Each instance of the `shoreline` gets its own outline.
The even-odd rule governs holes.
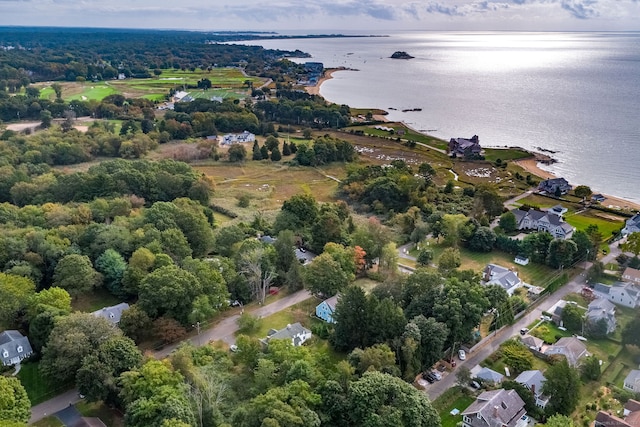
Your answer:
[[[558,176],[539,167],[539,164],[543,158],[549,158],[549,156],[529,150],[524,150],[531,154],[531,157],[518,160],[513,160],[513,163],[519,166],[527,172],[540,178],[545,179],[550,179],[559,178]],[[601,193],[606,199],[600,205],[611,208],[629,211],[636,211],[640,212],[640,204],[617,196]],[[334,72],[350,70],[347,68],[330,68],[325,70],[324,74],[318,81],[315,86],[310,86],[304,87],[308,94],[321,96],[320,91],[321,85],[328,80],[332,79]],[[385,122],[391,121],[385,116],[376,114],[373,118],[378,121]],[[406,127],[413,130],[418,133],[429,135],[424,132],[414,129],[405,122],[400,122]],[[598,194],[595,190],[593,194]]]

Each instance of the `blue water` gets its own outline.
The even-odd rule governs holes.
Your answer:
[[[415,128],[445,139],[478,135],[483,146],[518,146],[534,150],[539,147],[558,152],[552,156],[559,162],[547,169],[575,184],[589,185],[594,190],[640,202],[640,33],[531,33],[497,32],[425,32],[392,34],[388,37],[278,40],[260,42],[264,47],[306,51],[327,67],[347,67],[359,70],[337,72],[332,79],[322,85],[320,93],[329,101],[356,107],[381,108],[390,112],[388,119],[403,121]],[[411,60],[393,60],[388,58],[395,50],[404,50],[416,58]],[[420,112],[400,112],[410,108],[423,108]]]

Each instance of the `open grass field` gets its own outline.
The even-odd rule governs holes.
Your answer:
[[[388,138],[400,138],[405,141],[411,141],[428,145],[444,151],[447,147],[447,142],[438,138],[418,132],[415,130],[408,127],[404,124],[399,122],[387,122],[379,125],[352,126],[347,128],[347,130],[362,131],[367,135]],[[374,128],[376,126],[383,126],[394,129],[393,133],[388,131]]]
[[[438,398],[432,402],[434,407],[439,414],[441,419],[441,423],[442,427],[455,427],[458,422],[462,421],[462,416],[459,414],[454,416],[449,413],[455,408],[462,412],[472,403],[474,402],[475,398],[471,395],[463,393],[459,387],[453,387],[445,392]]]
[[[485,148],[485,158],[487,161],[494,162],[498,159],[500,159],[503,161],[513,160],[517,160],[525,158],[532,157],[531,153],[519,148]]]
[[[98,82],[58,82],[62,87],[62,97],[66,100],[100,100],[113,93],[119,93],[129,98],[137,98],[142,97],[156,101],[164,100],[170,89],[182,87],[186,85],[196,85],[198,81],[204,78],[211,80],[212,84],[211,90],[206,91],[208,96],[219,96],[237,98],[241,98],[247,95],[249,89],[244,82],[248,80],[256,87],[263,83],[263,79],[257,77],[245,76],[238,68],[215,68],[210,71],[198,69],[194,71],[168,70],[162,70],[162,75],[144,79],[135,79],[113,80]],[[46,99],[55,99],[55,95],[50,83],[44,83],[36,86],[41,90],[40,97]],[[195,98],[202,91],[194,91]]]
[[[89,294],[87,293],[80,295],[72,300],[72,308],[74,311],[91,312],[101,309],[101,308],[111,306],[122,302],[116,298],[105,289],[97,289]]]
[[[32,406],[45,401],[69,389],[73,388],[73,384],[52,384],[43,377],[41,375],[39,371],[39,363],[29,362],[22,364],[18,377],[25,389],[32,405]]]

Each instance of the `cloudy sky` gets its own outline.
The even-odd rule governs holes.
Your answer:
[[[640,0],[383,0],[180,0],[174,1],[148,0],[0,0],[0,25],[75,26],[98,27],[193,29],[204,30],[262,30],[305,33],[329,31],[352,32],[380,32],[396,30],[596,30],[614,31],[619,30],[640,30]]]

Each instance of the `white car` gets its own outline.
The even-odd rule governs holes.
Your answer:
[[[466,358],[466,354],[464,350],[460,349],[458,353],[458,356],[461,361],[464,361]]]
[[[238,350],[238,346],[234,344],[231,344],[229,348],[231,352],[237,352]]]

